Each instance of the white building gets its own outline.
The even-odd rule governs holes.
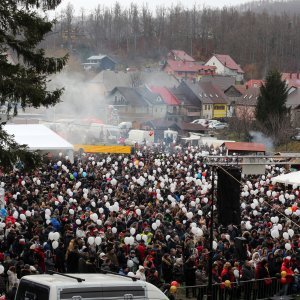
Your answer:
[[[235,77],[237,82],[239,82],[243,81],[244,77],[244,72],[238,64],[228,55],[226,55],[214,54],[206,63],[205,65],[210,66],[215,66],[216,68],[216,74],[218,74],[224,76],[230,76]]]

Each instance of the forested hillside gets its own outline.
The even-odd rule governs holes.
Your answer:
[[[98,6],[90,15],[83,11],[80,16],[75,16],[73,8],[71,4],[58,18],[54,34],[50,35],[46,41],[47,47],[63,47],[71,49],[84,60],[89,54],[102,53],[115,55],[124,59],[151,58],[157,60],[161,59],[169,49],[182,49],[201,61],[208,59],[212,53],[221,53],[230,54],[244,69],[251,78],[264,76],[267,69],[271,67],[277,67],[282,71],[298,71],[300,54],[300,13],[295,9],[293,14],[285,12],[283,8],[300,6],[298,0],[287,2],[273,3],[261,1],[256,5],[216,10],[196,6],[192,9],[188,10],[180,6],[160,7],[154,13],[146,7],[133,5],[128,9],[123,8],[117,3],[113,8]],[[282,8],[275,14],[273,10],[267,8],[273,6]],[[267,9],[259,9],[260,6]]]

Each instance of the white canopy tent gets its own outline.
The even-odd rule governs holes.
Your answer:
[[[287,185],[295,185],[300,186],[300,171],[295,171],[297,172],[292,172],[287,174],[283,174],[272,178],[271,181],[274,183],[281,183]]]
[[[5,125],[4,130],[9,134],[14,136],[15,141],[19,144],[24,144],[28,145],[29,149],[33,151],[38,150],[44,152],[50,152],[63,151],[68,155],[71,162],[74,163],[74,149],[73,145],[68,142],[53,131],[44,125],[40,124],[24,124],[20,125]]]

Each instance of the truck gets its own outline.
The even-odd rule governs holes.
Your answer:
[[[51,274],[28,275],[21,278],[16,294],[15,300],[103,300],[117,299],[158,300],[168,300],[168,297],[159,289],[150,283],[136,279],[137,278],[116,274],[101,274],[63,274],[52,272]]]
[[[143,130],[130,130],[128,134],[128,138],[125,140],[125,144],[128,145],[135,145],[136,143],[140,145],[143,144],[151,145],[154,144],[154,132],[150,130],[151,131]]]

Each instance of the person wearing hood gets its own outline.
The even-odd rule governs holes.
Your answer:
[[[140,265],[138,269],[135,274],[136,278],[137,278],[143,281],[146,281],[145,270],[145,268],[144,267]]]

